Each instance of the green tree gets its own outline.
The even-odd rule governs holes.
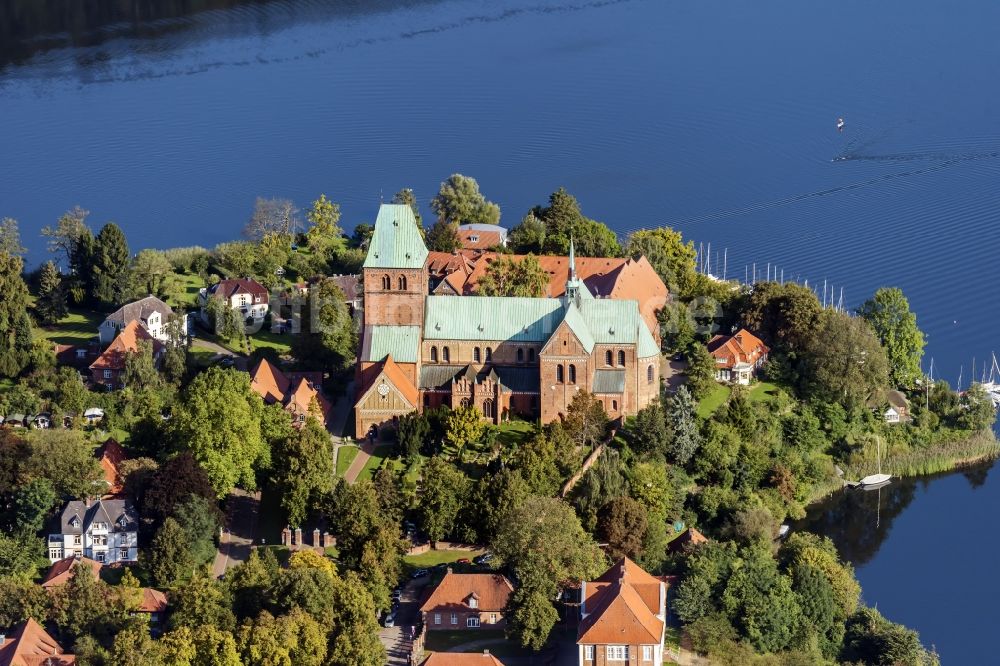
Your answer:
[[[182,526],[172,517],[167,517],[157,531],[151,544],[148,568],[153,579],[159,587],[169,587],[188,577],[195,566],[188,540],[188,535]]]
[[[423,466],[423,491],[418,501],[417,510],[419,524],[432,542],[440,541],[453,532],[459,514],[470,486],[469,480],[458,470],[439,457],[433,457]]]
[[[392,204],[402,204],[410,206],[413,212],[418,227],[423,234],[422,218],[416,198],[413,190],[409,188],[405,188],[400,190],[392,197]]]
[[[433,251],[451,253],[462,247],[461,239],[458,232],[458,224],[453,222],[438,219],[431,227],[426,236],[426,243],[429,250]]]
[[[776,563],[766,545],[745,550],[740,565],[734,569],[726,584],[722,599],[722,605],[733,624],[758,650],[765,652],[783,651],[790,646],[802,623],[802,612],[788,578],[780,574]]]
[[[18,222],[14,218],[6,217],[0,220],[0,252],[16,256],[23,256],[27,250],[21,243]]]
[[[244,666],[320,666],[324,663],[327,653],[327,641],[324,629],[316,620],[299,609],[293,609],[290,614],[276,618],[265,611],[254,621],[245,623],[241,628],[237,639]]]
[[[369,244],[374,232],[374,225],[366,223],[360,223],[356,225],[348,244],[353,248],[359,250],[367,251]]]
[[[586,391],[578,391],[569,405],[564,423],[564,429],[577,447],[588,449],[593,447],[603,440],[607,432],[608,418],[601,401],[592,394]]]
[[[213,252],[214,263],[223,273],[231,277],[253,276],[257,261],[258,247],[253,243],[242,241],[235,241],[220,244],[216,246]]]
[[[132,263],[132,281],[133,291],[132,296],[139,298],[152,295],[162,298],[179,296],[180,282],[164,252],[151,249],[143,249],[136,256]]]
[[[40,323],[47,326],[53,325],[68,314],[67,298],[62,279],[54,262],[48,260],[42,267],[39,279],[39,293],[35,308]]]
[[[822,310],[821,305],[815,293],[807,287],[793,283],[758,282],[740,305],[740,325],[761,337],[767,344],[780,353],[795,354],[809,345],[815,336]]]
[[[208,298],[205,308],[205,312],[210,329],[219,337],[228,342],[237,342],[239,347],[245,346],[246,332],[245,322],[238,309],[232,308],[223,298]]]
[[[59,588],[53,601],[52,617],[66,636],[74,640],[88,635],[104,645],[110,645],[113,637],[122,626],[126,618],[123,609],[117,609],[108,603],[110,591],[107,585],[95,577],[93,570],[86,566],[74,567],[73,575],[67,583]]]
[[[143,497],[143,515],[156,523],[162,522],[164,518],[175,515],[178,508],[193,496],[214,500],[216,496],[216,492],[203,468],[197,462],[191,452],[185,451],[169,459],[153,471],[147,488]]]
[[[339,225],[341,214],[340,205],[331,201],[322,193],[319,198],[312,205],[306,216],[310,225],[306,233],[310,247],[324,253],[328,253],[341,248],[344,244],[342,236],[342,230]]]
[[[215,502],[210,499],[198,495],[192,494],[174,510],[174,517],[187,535],[188,549],[195,566],[200,566],[211,562],[216,554],[216,547],[215,538],[218,533],[222,523],[222,514]]]
[[[184,584],[176,589],[171,596],[172,612],[170,618],[170,629],[185,627],[193,629],[206,625],[225,631],[232,631],[235,626],[235,617],[231,608],[231,603],[223,584],[212,577],[207,569],[196,570],[194,575]],[[164,526],[173,520],[168,518]]]
[[[487,201],[480,191],[478,182],[474,178],[454,173],[446,181],[442,182],[438,194],[431,200],[431,208],[438,216],[439,221],[456,225],[472,223],[499,224],[500,209],[497,204]]]
[[[546,227],[544,222],[530,211],[522,220],[519,225],[513,228],[508,237],[508,248],[518,254],[541,254],[545,245]]]
[[[987,430],[995,423],[997,412],[990,396],[981,384],[974,382],[963,395],[960,403],[962,410],[958,419],[959,426],[967,430]]]
[[[331,638],[327,663],[331,666],[380,666],[385,663],[385,651],[379,639],[374,602],[362,583],[353,572],[348,572],[347,576],[334,586],[333,613],[329,626]]]
[[[103,472],[93,453],[93,447],[85,441],[82,432],[75,430],[53,429],[49,430],[32,430],[26,435],[31,448],[31,455],[24,468],[31,477],[48,479],[56,492],[59,496],[82,497],[94,494],[95,489],[103,485]]]
[[[628,238],[625,248],[625,255],[632,257],[644,256],[671,291],[690,297],[689,291],[694,282],[696,252],[693,241],[684,242],[680,233],[667,226],[654,229],[634,231]]]
[[[426,416],[415,411],[400,418],[396,434],[399,452],[410,465],[415,461],[430,431],[430,425]]]
[[[597,531],[601,539],[608,544],[608,553],[612,560],[617,560],[624,556],[633,559],[639,559],[642,554],[643,541],[648,525],[646,508],[640,503],[628,496],[622,496],[612,500],[603,506],[598,514]]]
[[[347,305],[345,296],[335,281],[328,278],[311,287],[307,304],[300,323],[301,332],[293,341],[293,352],[298,359],[309,359],[311,363],[323,365],[338,371],[345,371],[351,367],[354,362],[357,344],[357,330]]]
[[[12,528],[16,531],[33,534],[41,530],[48,515],[54,507],[58,498],[51,482],[45,478],[37,478],[31,480],[17,489],[13,494],[10,512]]]
[[[826,310],[820,318],[820,326],[815,337],[805,350],[807,371],[803,377],[811,396],[817,399],[838,402],[849,408],[862,405],[875,390],[885,387],[888,383],[888,363],[884,350],[865,321],[839,312]]]
[[[670,442],[670,438],[666,423],[666,417],[660,400],[655,400],[646,407],[640,410],[636,415],[634,423],[628,428],[628,433],[632,447],[639,453],[657,457],[664,457]]]
[[[30,580],[36,576],[40,564],[46,564],[42,549],[42,541],[32,533],[10,534],[0,531],[0,570],[8,577],[24,580]]]
[[[535,496],[527,498],[508,513],[491,545],[499,566],[509,566],[521,584],[511,607],[512,630],[522,645],[537,648],[544,644],[558,615],[544,609],[543,598],[551,606],[562,585],[589,579],[601,574],[606,566],[604,555],[590,535],[586,533],[572,508],[562,500]]]
[[[93,274],[92,297],[101,307],[111,307],[125,302],[131,292],[131,255],[125,234],[115,223],[107,223],[99,232],[94,243],[92,268]]]
[[[322,495],[330,491],[334,474],[331,438],[325,428],[313,415],[309,415],[303,427],[285,441],[276,452],[272,477],[281,494],[281,504],[288,516],[289,524],[298,526],[302,524],[311,509]]]
[[[925,344],[924,335],[917,326],[916,315],[910,310],[909,303],[900,288],[881,288],[858,309],[858,314],[871,326],[884,349],[888,360],[890,378],[895,386],[912,387],[922,376],[921,361]]]
[[[685,372],[688,386],[694,398],[700,399],[706,396],[716,385],[715,375],[716,369],[716,363],[714,358],[702,344],[694,344],[687,354],[688,367]]]
[[[57,254],[62,254],[66,266],[71,266],[73,262],[73,255],[77,248],[77,243],[80,236],[90,232],[85,223],[89,212],[77,206],[62,215],[58,220],[55,227],[44,226],[40,234],[47,239],[47,248],[50,253]]]
[[[487,425],[482,419],[482,414],[474,405],[465,405],[452,410],[447,415],[444,439],[447,444],[460,451],[466,446],[479,440],[485,432]]]
[[[556,448],[554,439],[547,436],[544,431],[538,431],[514,451],[511,461],[511,468],[518,472],[532,494],[544,496],[553,496],[559,491],[562,478],[559,467],[557,463],[560,453]]]
[[[156,388],[161,385],[161,378],[156,366],[153,350],[153,343],[148,340],[138,340],[138,350],[126,353],[124,370],[122,374],[122,382],[124,386],[137,390]]]
[[[88,302],[93,291],[94,279],[95,239],[89,228],[84,227],[78,236],[74,239],[69,264],[70,268],[69,293],[74,303],[80,305]]]
[[[40,623],[44,624],[47,620],[52,602],[52,597],[46,589],[28,579],[8,575],[0,577],[0,626],[7,627],[13,627],[26,619],[31,618]]]
[[[23,261],[20,257],[4,252],[0,252],[0,293],[5,294],[0,304],[0,376],[15,377],[28,365],[32,343],[31,323],[28,315],[28,305],[29,293],[22,275]]]
[[[855,663],[876,664],[890,664],[902,666],[920,666],[937,663],[924,649],[916,632],[886,619],[876,609],[860,608],[847,622],[843,649],[840,656],[844,661]]]
[[[535,256],[529,255],[518,260],[501,255],[491,261],[476,286],[477,295],[539,298],[544,296],[549,282],[548,276]]]
[[[263,607],[265,602],[264,593],[273,585],[278,573],[279,566],[272,549],[252,549],[248,559],[239,565],[227,571],[225,582],[232,600],[232,608],[237,618],[241,620],[256,617]]]
[[[582,213],[578,201],[562,187],[549,197],[549,207],[536,207],[530,212],[545,224],[545,232],[542,250],[544,254],[568,255],[571,238],[574,242],[576,252],[579,256],[600,257],[620,256],[621,249],[616,236],[608,227],[601,223],[585,217]]]
[[[216,367],[212,367],[194,378],[175,406],[168,432],[177,449],[190,451],[206,473],[218,497],[223,497],[236,485],[249,489],[256,489],[256,473],[269,467],[271,455],[269,447],[262,435],[261,423],[264,407],[262,399],[250,389],[250,377],[244,372]]]

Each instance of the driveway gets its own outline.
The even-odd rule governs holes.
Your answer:
[[[399,607],[396,614],[395,626],[391,628],[381,628],[379,633],[381,641],[386,650],[388,664],[398,666],[407,666],[413,638],[419,618],[418,600],[423,587],[420,582],[426,579],[410,580],[404,588]]]
[[[230,568],[237,566],[249,558],[256,531],[260,500],[260,493],[251,494],[239,489],[234,489],[227,498],[225,523],[218,550],[213,566],[213,577],[220,578]]]

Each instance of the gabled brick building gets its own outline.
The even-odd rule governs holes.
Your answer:
[[[410,207],[403,205],[381,206],[363,271],[364,297],[364,325],[359,355],[355,431],[358,438],[395,422],[410,411],[441,406],[473,405],[493,424],[515,415],[550,422],[561,417],[579,391],[595,393],[612,419],[637,413],[659,394],[660,349],[637,299],[596,298],[577,273],[573,247],[566,262],[566,278],[559,297],[529,298],[428,295],[431,264],[448,258],[430,256],[418,231]]]
[[[663,662],[663,644],[666,622],[667,583],[662,579],[650,575],[628,558],[622,558],[597,580],[583,583],[581,589],[580,623],[578,628],[579,666],[661,666]]]
[[[455,574],[449,568],[445,576],[420,608],[424,625],[427,630],[503,629],[506,625],[504,612],[514,587],[504,575],[485,573]]]

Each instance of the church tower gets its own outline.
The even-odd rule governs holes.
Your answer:
[[[581,283],[576,273],[575,258],[575,249],[572,237],[569,252],[569,258],[568,277],[565,289],[566,303],[575,303],[579,306]]]
[[[428,292],[425,264],[429,252],[422,239],[412,210],[408,204],[381,204],[363,268],[364,306],[364,325],[423,326],[425,300]]]

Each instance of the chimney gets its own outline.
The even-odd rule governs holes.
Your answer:
[[[488,657],[490,654],[490,653],[489,649],[484,649],[483,654],[483,655]]]
[[[449,565],[446,569],[446,574],[450,574],[453,573],[452,567],[450,566]]]
[[[2,633],[0,633],[0,645],[1,645],[5,642],[6,638],[6,635]]]

